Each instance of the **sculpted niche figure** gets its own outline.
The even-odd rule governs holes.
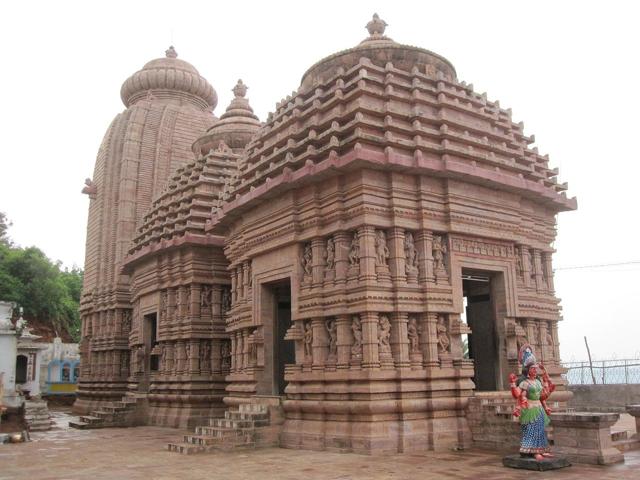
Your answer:
[[[222,293],[221,306],[222,312],[223,314],[230,310],[231,306],[231,294],[229,289],[227,288],[223,288]]]
[[[411,232],[407,231],[405,234],[404,244],[405,258],[405,273],[407,274],[416,273],[418,269],[417,256],[417,251],[415,247],[413,235]]]
[[[434,235],[433,238],[432,253],[434,265],[435,270],[445,270],[444,261],[444,256],[447,250],[445,245],[444,245],[442,236],[438,235]]]
[[[328,238],[327,242],[325,254],[326,264],[326,268],[329,270],[333,270],[335,267],[335,246],[333,238]]]
[[[210,370],[208,367],[210,363],[211,346],[209,341],[205,339],[201,344],[199,352],[199,367],[200,371]]]
[[[310,277],[312,274],[312,248],[310,243],[305,244],[303,254],[301,258],[301,264],[303,268],[304,277]]]
[[[329,341],[329,358],[335,358],[337,354],[337,324],[335,319],[330,319],[325,322],[325,325],[328,333]]]
[[[304,322],[304,335],[303,339],[304,343],[304,352],[305,358],[312,358],[313,331],[312,327],[311,322]]]
[[[439,315],[438,318],[436,329],[437,332],[438,346],[439,353],[448,353],[450,345],[450,338],[448,333],[448,329],[445,323],[445,319],[443,315]]]
[[[380,315],[379,319],[378,340],[380,353],[387,354],[391,353],[390,345],[391,327],[390,321],[386,315]]]
[[[360,249],[358,233],[359,232],[355,231],[353,236],[350,248],[349,255],[348,253],[349,263],[350,267],[355,267],[359,266],[360,254]]]
[[[212,290],[210,286],[205,284],[202,286],[200,298],[200,302],[201,308],[206,309],[210,308],[211,307],[212,295]]]
[[[382,230],[377,230],[375,238],[376,262],[376,266],[387,266],[387,262],[390,254],[387,246],[386,239],[386,233]]]
[[[410,348],[410,353],[419,353],[419,331],[416,318],[412,316],[409,319],[407,329]]]
[[[362,326],[359,317],[356,315],[352,317],[352,326],[351,326],[353,337],[353,342],[352,346],[351,351],[352,356],[357,357],[361,356],[362,352]]]

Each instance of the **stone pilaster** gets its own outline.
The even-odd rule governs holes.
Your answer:
[[[360,315],[362,325],[363,347],[363,351],[362,368],[379,368],[380,366],[378,339],[378,328],[379,316],[377,312],[366,312]]]
[[[351,320],[349,315],[340,315],[336,317],[337,333],[337,369],[344,369],[349,368],[349,364],[351,357],[351,349],[353,341],[353,337],[351,331]]]
[[[324,252],[325,248],[324,243],[324,239],[320,237],[317,237],[311,240],[312,256],[312,286],[320,286],[323,284],[324,276]]]
[[[242,283],[243,286],[242,291],[242,296],[243,300],[248,300],[249,278],[250,269],[248,261],[244,261],[241,267]]]
[[[407,327],[408,323],[408,313],[404,312],[398,312],[391,315],[391,348],[394,361],[396,368],[407,368],[410,366],[409,351],[409,344]]]
[[[237,300],[237,285],[235,271],[237,270],[234,268],[230,270],[231,284],[231,305],[232,307],[236,304]]]
[[[535,286],[538,291],[542,291],[546,290],[546,286],[543,279],[542,270],[542,265],[541,260],[540,251],[534,248],[533,253],[533,262],[534,270]]]
[[[428,282],[432,283],[435,282],[435,275],[433,269],[432,244],[432,232],[423,229],[418,232],[416,236],[416,246],[418,257],[418,262],[419,274],[418,278],[420,285]]]
[[[348,254],[351,240],[351,236],[345,231],[334,233],[335,253],[335,265],[336,275],[335,280],[337,284],[342,284],[346,281],[348,266]]]
[[[313,331],[313,337],[312,350],[313,356],[312,369],[323,370],[328,355],[327,334],[323,317],[316,317],[311,320],[311,323]]]
[[[392,282],[395,284],[402,284],[406,283],[406,270],[405,266],[406,262],[404,250],[404,243],[405,233],[403,228],[395,227],[388,231],[389,249],[390,256],[389,259],[389,264]]]
[[[532,287],[532,277],[533,273],[532,268],[532,260],[530,248],[524,247],[522,248],[523,266],[523,271],[524,283],[525,287]]]
[[[549,293],[553,294],[555,290],[553,274],[552,256],[552,252],[544,252],[543,256],[543,260],[546,274],[546,279],[547,289]]]
[[[375,255],[375,228],[372,226],[366,225],[359,228],[360,255],[360,266],[359,281],[364,282],[369,281],[373,282],[377,281]]]
[[[437,343],[437,327],[438,313],[431,313],[422,314],[421,323],[421,328],[420,343],[425,365],[427,367],[435,367],[439,365],[439,357]]]

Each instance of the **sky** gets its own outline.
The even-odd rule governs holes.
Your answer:
[[[559,214],[554,258],[556,293],[562,299],[563,317],[560,328],[561,353],[564,361],[586,359],[583,336],[587,336],[593,358],[640,358],[640,317],[637,306],[640,297],[638,236],[640,159],[637,146],[640,96],[635,90],[640,76],[638,2],[541,1],[331,1],[316,2],[126,1],[55,1],[5,2],[0,17],[0,43],[5,61],[0,73],[0,208],[14,224],[8,233],[18,246],[37,245],[51,258],[69,266],[83,266],[88,198],[80,193],[85,178],[91,177],[98,146],[112,118],[124,108],[118,94],[126,78],[174,44],[180,58],[191,62],[219,93],[218,116],[232,99],[231,89],[240,77],[249,86],[248,99],[262,121],[278,101],[296,89],[305,70],[322,57],[357,44],[367,36],[364,27],[375,11],[389,24],[386,34],[400,43],[420,46],[447,57],[457,69],[459,79],[473,84],[475,90],[513,110],[513,121],[524,121],[526,134],[534,134],[541,153],[550,155],[550,166],[560,168],[560,181],[569,183],[568,195],[578,197],[578,211]],[[588,267],[622,263],[626,265]]]

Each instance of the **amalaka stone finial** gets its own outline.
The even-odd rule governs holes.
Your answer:
[[[170,46],[165,52],[167,58],[177,58],[178,55],[174,47],[172,46]]]
[[[243,82],[240,78],[237,83],[233,89],[232,90],[236,98],[243,97],[245,97],[248,88]]]
[[[367,23],[366,28],[371,36],[383,36],[385,29],[388,25],[385,21],[381,19],[377,13],[374,13],[372,20]]]

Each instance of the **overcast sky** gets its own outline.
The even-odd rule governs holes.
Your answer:
[[[578,196],[578,211],[559,215],[555,260],[557,293],[562,299],[564,321],[560,329],[561,351],[565,360],[586,358],[583,336],[587,335],[594,358],[640,356],[639,264],[600,268],[562,269],[569,267],[640,261],[638,238],[640,160],[637,147],[640,106],[638,90],[640,38],[636,2],[534,1],[349,1],[295,2],[133,1],[73,2],[61,0],[37,2],[4,2],[0,19],[0,43],[5,60],[0,75],[1,108],[0,125],[0,207],[14,223],[9,234],[19,246],[35,245],[65,264],[83,266],[88,197],[80,194],[85,177],[91,177],[97,149],[112,118],[124,108],[118,94],[125,79],[173,43],[181,59],[191,62],[219,93],[218,116],[232,99],[231,89],[239,77],[249,86],[249,100],[262,121],[279,100],[296,89],[305,70],[322,57],[358,43],[367,35],[364,26],[375,11],[390,25],[386,33],[397,42],[425,47],[448,58],[455,65],[460,79],[474,84],[475,90],[513,110],[513,120],[525,122],[525,133],[536,135],[536,144],[560,170],[560,181],[569,181],[569,196]]]

